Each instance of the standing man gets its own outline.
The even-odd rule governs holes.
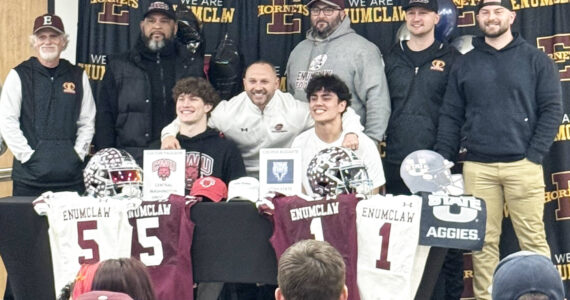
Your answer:
[[[364,133],[377,142],[381,141],[385,132],[390,114],[390,101],[387,83],[384,71],[384,63],[379,49],[375,45],[356,33],[350,26],[350,19],[346,17],[344,0],[311,0],[307,5],[309,10],[312,27],[306,34],[306,39],[300,43],[294,48],[289,57],[286,70],[287,78],[287,89],[297,99],[305,99],[305,89],[312,76],[319,74],[335,74],[346,83],[353,98],[351,107],[355,110],[365,128]]]
[[[220,132],[207,126],[208,119],[211,112],[218,104],[220,100],[217,93],[206,79],[191,77],[182,79],[176,83],[173,89],[173,96],[176,107],[176,113],[180,121],[180,131],[177,137],[181,144],[181,148],[186,150],[186,190],[188,194],[196,180],[201,177],[212,176],[219,178],[227,185],[232,180],[245,176],[245,169],[242,157],[234,142],[223,137]]]
[[[9,72],[0,99],[0,129],[2,137],[14,155],[12,176],[14,196],[37,196],[46,191],[76,191],[81,193],[84,189],[82,176],[83,160],[88,151],[94,132],[95,106],[88,79],[84,70],[59,57],[68,44],[68,37],[65,33],[62,21],[57,15],[46,14],[35,18],[33,34],[30,38],[31,44],[37,55],[20,64]]]
[[[97,149],[111,147],[122,148],[131,154],[142,167],[143,150],[151,147],[160,148],[160,130],[176,117],[174,103],[172,99],[172,88],[179,79],[190,76],[203,77],[203,57],[194,55],[175,39],[177,28],[174,11],[169,3],[161,1],[152,1],[148,7],[140,24],[141,34],[134,47],[126,53],[110,56],[100,91],[97,97],[97,110],[95,144]]]
[[[245,91],[227,101],[222,101],[212,112],[208,121],[208,125],[221,131],[227,137],[236,143],[242,155],[246,168],[248,176],[258,177],[260,148],[288,148],[298,134],[313,126],[314,122],[310,116],[308,103],[294,99],[291,94],[280,92],[279,87],[279,81],[273,65],[264,61],[258,61],[250,65],[246,70],[243,81]],[[174,137],[179,129],[178,125],[179,121],[177,120],[163,130],[162,149],[180,149],[180,144]],[[346,117],[347,132],[351,133],[362,131],[357,115],[350,109]],[[358,139],[355,134],[349,134],[343,142],[343,146],[356,149],[358,145]]]
[[[553,62],[548,56],[525,41],[519,34],[511,32],[511,27],[516,15],[509,0],[481,0],[477,6],[476,15],[479,26],[485,36],[473,39],[474,49],[458,59],[451,71],[449,83],[441,110],[437,140],[435,149],[448,159],[453,159],[458,150],[461,136],[465,139],[464,144],[467,150],[463,171],[466,193],[484,199],[487,207],[486,237],[482,251],[473,251],[474,283],[474,294],[477,299],[491,299],[488,288],[499,259],[499,243],[504,208],[506,204],[521,249],[535,252],[550,258],[550,250],[546,240],[543,220],[544,200],[544,182],[541,164],[554,139],[562,113],[560,77]]]
[[[346,84],[335,75],[323,75],[314,75],[306,89],[306,96],[309,101],[310,111],[311,116],[315,123],[314,127],[302,133],[294,139],[291,147],[302,149],[302,154],[303,178],[303,185],[305,193],[309,195],[315,194],[311,187],[307,172],[310,163],[314,156],[322,150],[328,148],[336,146],[341,146],[342,138],[346,133],[343,130],[343,123],[342,116],[350,104],[351,95]],[[363,161],[367,170],[368,176],[372,182],[372,194],[377,194],[380,188],[385,182],[381,159],[376,145],[373,140],[364,134],[359,133],[359,147],[355,152],[358,157]]]
[[[411,152],[422,149],[433,149],[436,139],[440,106],[445,92],[451,66],[459,54],[454,48],[435,40],[435,27],[439,20],[437,0],[404,0],[403,7],[406,13],[406,25],[411,37],[394,45],[386,56],[386,72],[390,93],[392,111],[386,134],[386,157],[382,160],[387,181],[386,192],[395,195],[411,193],[404,183],[400,176],[400,167],[403,160]]]
[[[348,299],[348,290],[345,284],[346,268],[343,258],[339,252],[326,241],[308,240],[303,240],[296,243],[287,249],[279,259],[277,280],[279,286],[275,292],[275,300],[300,299],[315,299],[344,300]],[[357,294],[358,291],[351,291]]]
[[[390,93],[392,112],[386,133],[386,155],[383,159],[383,165],[386,178],[386,192],[395,195],[408,195],[412,194],[400,177],[400,167],[405,157],[414,151],[422,149],[433,149],[437,134],[439,112],[445,92],[451,67],[459,54],[454,48],[435,39],[435,28],[439,21],[437,0],[403,0],[402,7],[406,13],[406,27],[409,32],[409,40],[399,42],[392,47],[386,57],[386,72]],[[444,299],[459,299],[463,290],[463,251],[456,249],[431,248],[428,263],[430,269],[441,271],[434,295],[445,295]],[[431,290],[435,282],[435,277],[429,283],[425,277],[420,291]],[[444,269],[440,268],[445,256]]]

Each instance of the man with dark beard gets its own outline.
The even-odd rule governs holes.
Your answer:
[[[377,142],[381,140],[385,132],[390,114],[390,100],[382,56],[378,47],[355,32],[350,26],[350,21],[345,12],[345,0],[312,0],[307,3],[312,26],[306,35],[306,39],[298,44],[293,50],[289,57],[286,70],[287,78],[287,91],[297,99],[306,100],[305,89],[312,76],[320,74],[335,74],[347,85],[352,96],[352,107],[360,117],[360,121],[365,128],[364,133]]]
[[[465,193],[485,200],[487,209],[486,234],[482,251],[473,251],[473,265],[474,269],[473,288],[476,299],[491,300],[488,289],[499,259],[499,244],[504,208],[506,204],[521,250],[528,250],[550,258],[550,250],[546,240],[543,220],[544,202],[544,178],[541,164],[553,141],[562,115],[561,88],[557,67],[547,55],[522,39],[519,34],[510,32],[516,15],[509,0],[481,0],[476,7],[478,25],[485,36],[473,39],[474,49],[459,58],[452,67],[448,84],[441,108],[437,140],[435,150],[451,161],[458,152],[460,138],[464,138],[464,145],[467,150],[463,170]]]
[[[149,148],[160,148],[160,131],[176,117],[174,104],[172,100],[172,88],[179,79],[192,76],[197,77],[204,77],[203,66],[203,58],[199,55],[194,55],[175,39],[177,28],[174,11],[169,3],[161,1],[152,1],[148,7],[140,24],[141,34],[134,47],[127,52],[109,57],[107,68],[97,100],[95,147],[99,149],[113,147],[127,150],[142,166],[143,150]]]

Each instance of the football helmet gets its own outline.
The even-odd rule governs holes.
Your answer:
[[[400,175],[406,185],[412,193],[423,192],[443,192],[449,194],[462,194],[463,190],[461,175],[455,179],[450,170],[454,164],[444,158],[440,154],[430,150],[418,150],[409,154],[402,162],[400,170]]]
[[[330,147],[322,150],[315,155],[309,164],[307,171],[307,177],[313,193],[325,197],[334,197],[339,194],[350,193],[369,194],[372,189],[372,181],[368,178],[368,174],[364,163],[359,159],[355,153],[348,149],[339,147]]]
[[[97,152],[89,161],[83,172],[86,193],[95,197],[115,196],[134,197],[140,197],[142,193],[143,174],[142,170],[131,155],[125,151],[114,148],[106,148]]]

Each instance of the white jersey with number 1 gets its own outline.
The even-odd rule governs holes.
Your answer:
[[[418,246],[422,199],[418,196],[385,196],[375,195],[368,199],[359,201],[356,209],[357,235],[358,247],[357,280],[360,295],[362,300],[404,300],[413,299],[422,275],[429,248],[424,246]]]
[[[134,208],[140,204],[140,200],[120,200],[109,198],[80,197],[76,192],[60,192],[56,193],[46,192],[33,202],[34,208],[38,214],[47,216],[49,224],[49,235],[52,258],[56,296],[58,295],[63,287],[74,279],[81,265],[85,263],[93,263],[107,259],[113,258],[130,257],[131,252],[132,228],[128,221],[127,211]]]

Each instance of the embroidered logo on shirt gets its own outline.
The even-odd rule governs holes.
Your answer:
[[[75,84],[72,82],[64,82],[63,85],[63,92],[66,93],[70,94],[74,94],[76,93],[75,88]]]
[[[285,130],[283,130],[284,125],[281,123],[279,123],[275,125],[272,131],[273,132],[288,132]]]
[[[442,72],[444,71],[445,63],[444,61],[440,60],[433,60],[430,69],[433,70]]]

